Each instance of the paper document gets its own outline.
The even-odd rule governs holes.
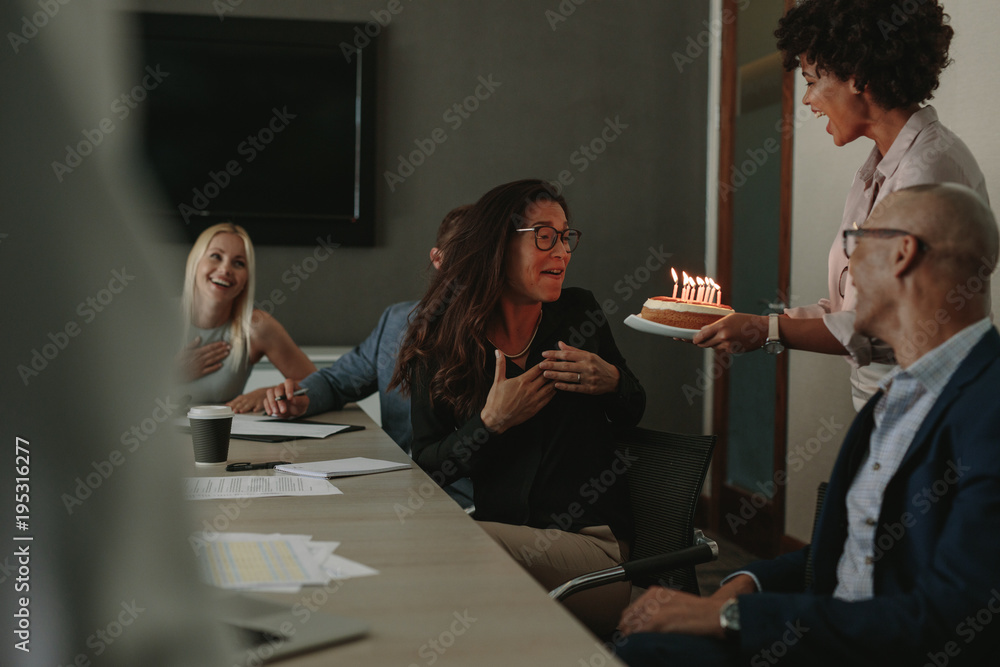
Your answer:
[[[310,535],[195,532],[190,541],[195,551],[203,580],[220,588],[280,592],[295,592],[303,585],[326,585],[332,579],[344,579],[378,574],[377,570],[334,554],[340,542],[313,542]]]
[[[252,589],[284,588],[312,584],[319,585],[327,583],[330,578],[313,556],[309,546],[310,536],[287,535],[217,534],[214,539],[205,541],[199,552],[199,564],[204,580],[219,587],[229,589]]]
[[[293,477],[286,475],[234,475],[222,477],[193,477],[184,479],[184,497],[190,500],[222,499],[229,498],[253,498],[283,496],[335,495],[343,493],[326,480]]]
[[[312,424],[291,422],[250,415],[236,415],[233,421],[231,433],[232,437],[247,436],[293,436],[299,438],[324,438],[339,432],[349,429],[350,425],[340,424]]]
[[[399,463],[391,461],[372,459],[364,457],[353,457],[349,458],[296,464],[285,464],[274,466],[276,471],[312,477],[328,478],[368,474],[407,469],[412,465],[408,463]]]
[[[333,579],[339,580],[378,574],[378,571],[370,567],[335,554],[331,554],[322,563],[323,570]]]
[[[292,422],[271,417],[266,415],[244,414],[234,415],[231,430],[231,436],[238,438],[242,436],[262,438],[324,438],[337,433],[362,429],[363,427],[341,424],[331,424]],[[179,417],[173,421],[178,428],[187,429],[191,426],[188,417]]]

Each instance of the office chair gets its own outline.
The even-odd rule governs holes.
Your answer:
[[[657,584],[695,594],[699,592],[694,566],[718,558],[718,545],[694,529],[694,515],[716,440],[715,436],[683,435],[632,427],[616,432],[616,447],[626,461],[634,460],[626,473],[635,532],[633,547],[628,561],[618,566],[582,575],[571,580],[550,591],[549,596],[560,601],[575,593],[609,583],[631,580],[635,586],[646,587]]]
[[[814,562],[812,548],[812,544],[815,544],[816,532],[818,525],[820,516],[825,500],[828,484],[827,482],[823,482],[818,485],[813,527],[810,546],[807,558],[803,584],[803,591],[810,591],[814,577]]]

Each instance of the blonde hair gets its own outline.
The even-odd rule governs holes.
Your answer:
[[[182,300],[182,309],[186,329],[191,323],[194,313],[195,283],[197,265],[207,250],[212,238],[221,233],[228,233],[236,235],[242,240],[244,245],[248,277],[246,285],[234,302],[229,323],[229,342],[233,349],[227,360],[235,371],[249,357],[251,321],[254,306],[255,274],[254,248],[249,236],[243,228],[233,223],[226,222],[214,225],[204,230],[196,240],[190,251],[187,259]]]

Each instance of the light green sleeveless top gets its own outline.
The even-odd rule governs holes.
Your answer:
[[[183,385],[183,391],[191,396],[191,405],[210,404],[223,404],[241,394],[251,370],[245,357],[234,370],[230,360],[227,356],[221,369]],[[203,329],[190,324],[185,340],[190,341],[200,335],[202,346],[218,341],[229,340],[229,324],[227,323],[219,327],[211,329]]]

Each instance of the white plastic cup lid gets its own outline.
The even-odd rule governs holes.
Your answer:
[[[204,406],[194,406],[189,409],[188,418],[201,419],[219,419],[233,417],[234,413],[230,407],[223,405],[208,405]]]

